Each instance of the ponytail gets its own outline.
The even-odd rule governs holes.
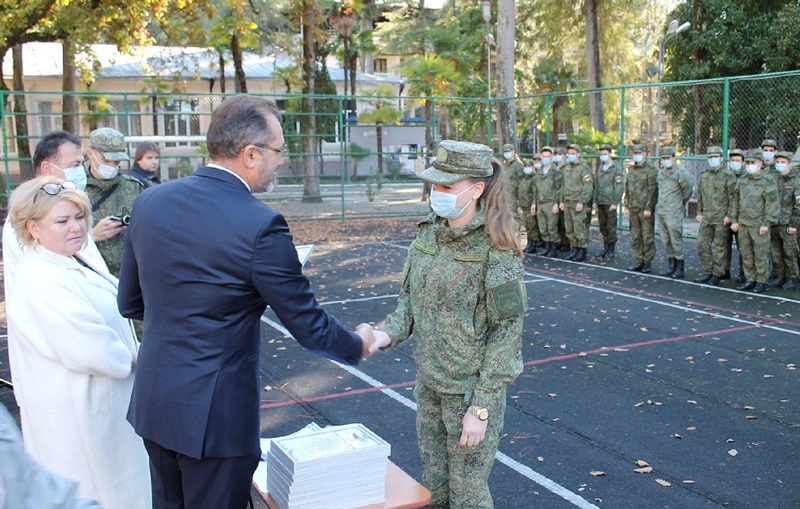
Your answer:
[[[514,250],[521,258],[522,254],[522,245],[519,233],[519,224],[510,206],[506,189],[506,179],[503,173],[502,166],[494,157],[491,162],[494,171],[492,176],[483,179],[485,190],[479,200],[485,212],[486,229],[492,240],[493,246],[501,250]]]

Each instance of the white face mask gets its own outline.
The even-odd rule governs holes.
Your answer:
[[[471,203],[472,199],[462,208],[457,209],[457,200],[459,196],[475,186],[475,183],[459,193],[455,194],[432,190],[429,199],[431,208],[436,215],[445,219],[452,220],[457,218],[462,215],[467,206]]]
[[[745,167],[747,173],[752,175],[758,172],[760,168],[757,164],[747,164]]]
[[[524,167],[523,170],[524,174],[529,175],[533,173],[533,168],[529,167]]]
[[[632,160],[633,158],[634,163],[640,164],[641,163],[644,161],[644,155],[642,154],[634,154]]]
[[[537,162],[535,163],[534,164],[534,168],[537,169],[537,170],[542,168],[542,163]]]
[[[742,167],[742,162],[738,161],[731,161],[730,164],[730,169],[735,172],[737,173],[741,171]]]
[[[773,152],[768,152],[764,151],[762,154],[765,161],[771,161],[774,159],[775,153]]]
[[[504,152],[503,155],[506,160],[511,159],[513,155],[513,152]]]
[[[107,165],[101,163],[97,169],[97,173],[102,179],[106,180],[113,179],[118,174],[120,166],[119,165],[113,166]]]
[[[554,162],[559,163],[563,161],[563,155],[555,155],[553,158]]]
[[[709,165],[714,168],[719,167],[721,164],[721,158],[717,157],[712,157],[708,159],[708,161]]]
[[[86,187],[87,182],[87,178],[84,167],[80,165],[72,167],[66,168],[61,168],[55,165],[52,165],[64,172],[65,176],[65,180],[68,180],[74,182],[79,190],[84,191]]]
[[[662,159],[661,163],[664,168],[668,169],[672,168],[673,164],[673,160],[671,159]]]
[[[778,162],[775,166],[776,169],[779,173],[784,174],[788,172],[789,168],[789,167],[788,163]]]
[[[552,164],[553,161],[551,157],[542,157],[542,164],[544,165],[548,165]]]
[[[570,163],[574,163],[576,162],[578,158],[577,154],[568,154],[567,156],[568,160]]]
[[[600,154],[599,159],[602,162],[608,162],[610,157],[608,154]]]

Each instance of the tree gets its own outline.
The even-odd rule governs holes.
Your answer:
[[[394,89],[389,85],[381,85],[375,91],[365,93],[366,100],[370,103],[372,109],[361,113],[359,119],[362,123],[375,124],[376,128],[377,147],[378,157],[378,191],[382,186],[384,161],[383,154],[383,125],[390,124],[400,124],[401,113],[395,106]]]
[[[584,0],[586,16],[585,27],[587,56],[587,67],[588,85],[590,89],[602,88],[599,32],[598,17],[598,4],[601,0]],[[604,109],[603,104],[603,97],[601,92],[594,92],[589,95],[590,117],[591,128],[600,131],[605,131]]]

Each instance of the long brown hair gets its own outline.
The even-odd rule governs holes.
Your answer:
[[[506,180],[500,162],[493,158],[491,162],[494,171],[492,176],[483,179],[485,189],[478,202],[484,209],[485,213],[486,229],[490,236],[495,247],[502,250],[515,250],[519,256],[522,256],[522,245],[519,232],[519,224],[510,206],[506,189]]]

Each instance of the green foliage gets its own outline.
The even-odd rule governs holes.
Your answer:
[[[359,161],[365,158],[371,154],[369,150],[355,143],[350,143],[347,148],[347,157],[354,159],[357,161]]]
[[[617,148],[619,141],[619,132],[603,132],[590,128],[580,130],[578,133],[573,133],[568,136],[569,142],[578,144],[582,147],[584,156],[590,156],[598,153],[598,147],[603,144],[609,144]]]
[[[359,123],[385,125],[396,125],[400,123],[402,113],[397,109],[395,93],[394,89],[389,85],[380,85],[375,91],[365,93],[364,96],[372,108],[360,114],[359,113]]]

